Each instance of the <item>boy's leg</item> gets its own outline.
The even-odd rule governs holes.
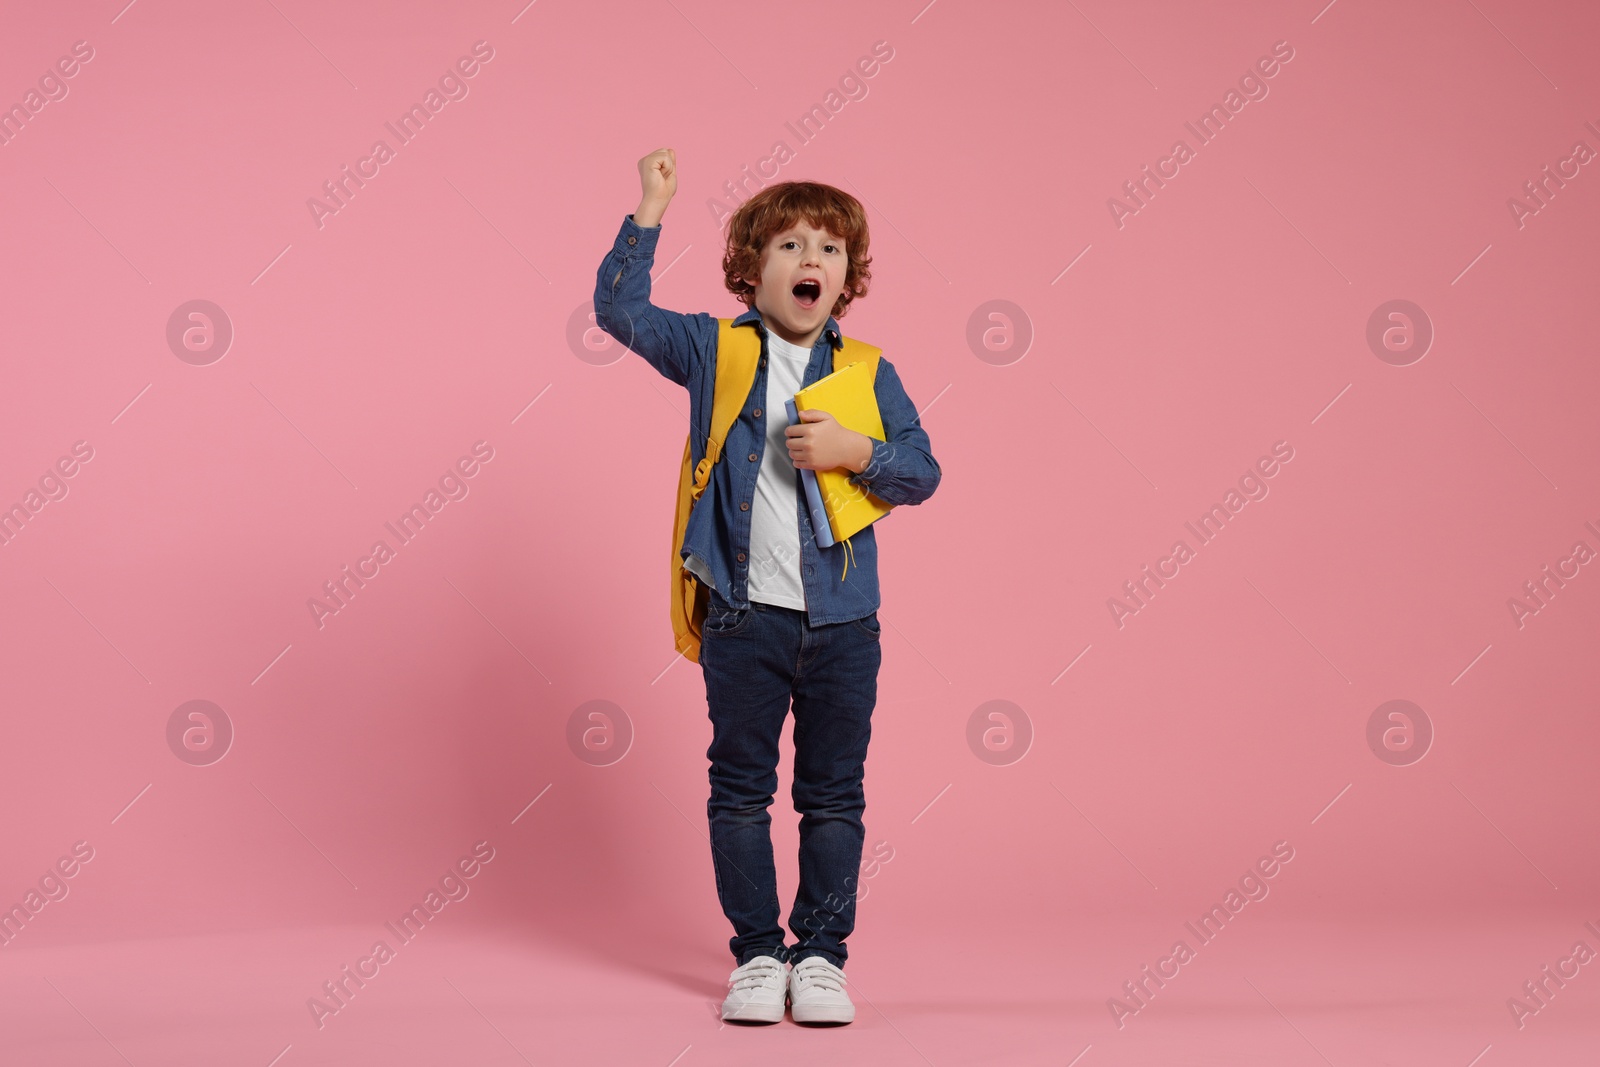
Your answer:
[[[800,819],[799,887],[788,923],[799,942],[789,950],[794,963],[816,954],[842,968],[848,955],[845,940],[854,929],[860,863],[864,838],[864,769],[881,661],[881,637],[876,612],[863,619],[815,627],[804,621],[801,657],[793,697],[795,762],[792,796]]]
[[[780,734],[789,708],[794,666],[799,656],[801,612],[756,602],[744,610],[733,610],[712,590],[699,653],[714,736],[708,749],[710,790],[707,810],[718,898],[736,933],[728,944],[739,966],[760,954],[786,960],[770,832],[770,806],[776,789]]]

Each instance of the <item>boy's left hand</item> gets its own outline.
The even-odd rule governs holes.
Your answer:
[[[871,462],[874,440],[870,436],[844,427],[828,412],[819,410],[805,410],[798,413],[802,422],[787,427],[785,431],[786,442],[790,458],[797,469],[828,470],[843,466],[858,474]]]

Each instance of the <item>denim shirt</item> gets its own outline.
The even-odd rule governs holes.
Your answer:
[[[704,458],[712,416],[719,328],[717,317],[706,313],[683,314],[659,308],[650,302],[650,270],[662,226],[641,228],[629,213],[599,269],[593,303],[596,324],[670,380],[687,388],[690,401],[690,452],[694,466]],[[731,428],[703,495],[693,506],[680,554],[685,560],[696,555],[709,569],[712,587],[733,609],[747,608],[752,503],[766,443],[766,419],[788,420],[785,410],[763,411],[767,395],[767,328],[759,309],[752,307],[732,320],[737,327],[756,329],[761,336],[761,354],[753,386]],[[894,519],[894,510],[850,537],[850,542],[818,547],[798,469],[794,470],[801,549],[800,574],[811,625],[843,622],[871,615],[880,605],[875,526]],[[869,466],[848,480],[895,508],[924,502],[939,484],[941,472],[915,408],[888,358],[879,358],[874,389],[887,440],[875,442]],[[801,385],[810,385],[833,371],[833,351],[844,344],[837,321],[830,314],[813,347]]]

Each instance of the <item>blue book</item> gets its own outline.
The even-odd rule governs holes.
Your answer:
[[[824,509],[815,471],[808,469],[800,469],[800,473],[817,545],[822,548],[830,547],[835,544],[828,518]],[[796,406],[792,398],[785,401],[789,425],[794,425],[800,422]]]

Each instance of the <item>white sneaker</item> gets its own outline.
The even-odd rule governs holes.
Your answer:
[[[820,956],[810,956],[792,967],[789,977],[789,993],[791,1014],[796,1023],[851,1023],[855,1016],[855,1006],[844,989],[846,979],[843,971]]]
[[[733,970],[729,977],[730,990],[722,1006],[721,1017],[724,1021],[761,1022],[772,1023],[781,1021],[784,1015],[787,983],[784,963],[771,955],[760,955]]]

